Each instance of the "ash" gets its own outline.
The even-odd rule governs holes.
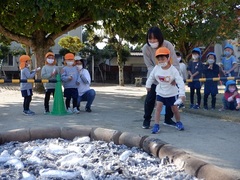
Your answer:
[[[151,179],[155,180],[159,179],[178,180],[198,180],[194,177],[185,173],[183,169],[179,169],[173,164],[169,163],[167,158],[161,159],[151,156],[137,147],[130,148],[124,145],[117,145],[112,142],[108,143],[101,141],[90,141],[90,137],[77,137],[72,141],[59,138],[55,139],[48,139],[31,141],[22,143],[18,142],[10,142],[0,146],[0,180],[10,180],[14,179],[23,180],[65,180],[69,179],[88,180],[102,179],[107,180],[138,179],[138,180]]]

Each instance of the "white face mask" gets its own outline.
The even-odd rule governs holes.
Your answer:
[[[55,59],[51,59],[47,58],[47,62],[50,64],[53,64],[54,60]]]
[[[78,70],[82,70],[83,68],[83,66],[81,65],[76,65],[76,66]]]
[[[181,57],[177,57],[177,60],[180,61],[181,61]]]
[[[168,62],[164,62],[162,63],[158,63],[158,66],[162,67],[166,67],[168,64]]]
[[[66,64],[69,66],[71,66],[75,63],[71,61],[67,61]]]
[[[27,67],[30,68],[31,66],[31,64],[27,64],[26,68]]]
[[[192,55],[192,59],[194,59],[195,60],[199,58],[199,55]]]
[[[213,64],[214,63],[214,59],[209,59],[206,61],[210,64]]]
[[[156,49],[157,47],[158,49],[159,43],[157,42],[153,43],[149,43],[151,47],[152,48]]]

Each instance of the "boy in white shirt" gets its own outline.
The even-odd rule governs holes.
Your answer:
[[[185,87],[183,79],[180,75],[179,71],[170,63],[170,50],[164,47],[161,47],[156,50],[155,56],[159,64],[155,66],[147,80],[146,84],[146,88],[148,92],[149,90],[150,92],[151,86],[156,79],[158,83],[156,88],[156,92],[157,96],[156,99],[155,122],[152,131],[153,134],[158,133],[160,129],[159,125],[160,119],[160,113],[162,109],[163,105],[170,106],[171,106],[173,112],[175,116],[176,122],[177,120],[176,127],[179,130],[184,130],[184,126],[183,125],[181,121],[180,123],[180,113],[179,113],[177,105],[182,103],[185,99]],[[174,79],[177,85],[172,85],[171,83]]]

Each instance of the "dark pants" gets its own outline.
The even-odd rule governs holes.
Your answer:
[[[28,111],[30,106],[30,103],[32,99],[32,96],[25,96],[24,98],[23,107],[24,111]]]
[[[44,103],[45,111],[49,112],[49,106],[50,96],[52,93],[54,98],[54,95],[55,89],[47,89],[45,93]]]
[[[216,101],[216,95],[211,94],[211,98],[212,98],[211,103],[211,107],[215,109]],[[204,107],[207,108],[208,108],[208,97],[210,94],[204,94]]]
[[[150,125],[150,122],[152,117],[152,113],[155,106],[156,98],[156,86],[157,85],[153,84],[152,83],[151,90],[147,93],[144,105],[144,123],[146,126],[146,123]],[[169,119],[170,121],[173,116],[173,113],[171,109],[171,106],[168,106],[166,107],[165,122],[168,122]]]
[[[197,103],[200,107],[201,101],[201,91],[200,93],[201,88],[194,88],[190,88],[190,103],[193,104],[194,104],[194,100],[195,90],[196,89],[197,99]]]

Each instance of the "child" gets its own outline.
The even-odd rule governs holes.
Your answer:
[[[63,81],[64,93],[64,97],[66,97],[65,103],[67,110],[68,113],[74,113],[78,114],[79,112],[77,109],[78,90],[79,80],[79,76],[77,68],[74,65],[74,54],[70,53],[68,53],[64,56],[66,65],[65,68],[64,66],[61,72],[61,80]],[[73,107],[73,111],[70,107],[70,102],[72,98]]]
[[[192,51],[192,59],[189,63],[187,69],[189,75],[189,79],[195,79],[202,78],[202,69],[201,54],[201,50],[198,48],[194,48]],[[192,81],[194,82],[189,82],[188,85],[190,88],[190,109],[198,109],[200,108],[201,100],[201,91],[200,93],[201,86],[201,82],[199,81]],[[194,97],[195,91],[196,89],[197,97],[197,102],[194,106]]]
[[[227,44],[224,48],[224,57],[222,58],[222,62],[220,64],[220,68],[222,76],[223,77],[232,77],[236,76],[236,73],[234,71],[238,66],[235,56],[233,55],[234,53],[233,46],[231,44]],[[227,80],[222,80],[223,84],[225,85],[225,84]]]
[[[85,111],[88,112],[92,112],[91,107],[93,101],[94,101],[96,93],[94,89],[90,89],[91,79],[90,75],[87,69],[85,69],[85,67],[84,60],[79,56],[75,56],[75,63],[77,68],[79,72],[79,77],[80,75],[79,81],[80,85],[78,87],[78,100],[77,107],[79,111],[80,109],[80,102],[83,101],[87,101],[85,108]]]
[[[229,80],[226,82],[226,86],[224,96],[222,100],[223,104],[223,107],[218,111],[228,110],[226,109],[233,110],[239,110],[240,108],[240,94],[238,93],[238,89],[236,85],[236,82],[233,80]]]
[[[156,89],[156,93],[157,95],[156,100],[155,123],[153,127],[152,132],[153,134],[158,133],[160,129],[159,125],[160,117],[160,113],[164,104],[166,106],[171,106],[173,112],[175,116],[176,121],[176,128],[179,130],[184,130],[184,126],[183,125],[180,121],[180,115],[178,110],[177,105],[178,104],[182,103],[185,99],[185,86],[183,80],[178,71],[170,62],[170,50],[165,47],[161,47],[156,50],[155,56],[157,59],[158,63],[159,64],[155,66],[147,80],[146,85],[147,91],[150,91],[152,83],[153,84],[156,80],[158,83]],[[174,79],[177,85],[172,85],[171,83]]]
[[[204,87],[204,109],[207,110],[208,110],[208,96],[211,94],[212,99],[211,104],[211,108],[214,109],[215,109],[216,101],[216,96],[218,93],[218,81],[206,80]],[[217,78],[219,74],[219,67],[216,63],[216,54],[212,52],[211,52],[207,54],[207,61],[205,65],[203,67],[203,72],[205,76],[205,78]]]
[[[184,62],[183,61],[182,56],[180,52],[176,52],[177,59],[179,62],[180,69],[180,73],[184,81],[185,82],[186,82],[187,76],[187,68]],[[185,108],[184,104],[182,103],[183,104],[179,104],[178,106],[179,110],[181,108]]]
[[[26,115],[34,115],[35,113],[29,109],[32,98],[33,93],[32,92],[32,83],[27,83],[28,82],[24,83],[20,83],[20,86],[22,97],[24,97],[23,108],[23,114]],[[31,63],[31,58],[27,55],[22,55],[19,60],[20,64],[19,66],[21,71],[21,80],[33,79],[37,71],[41,69],[39,68],[38,68],[30,72],[29,68]]]
[[[58,69],[56,65],[55,65],[56,63],[55,56],[52,52],[48,52],[45,56],[45,64],[42,69],[41,74],[42,79],[56,80],[56,76],[58,73]],[[55,83],[44,83],[45,92],[44,105],[45,109],[44,114],[48,114],[50,113],[49,109],[49,105],[50,95],[52,94],[54,97],[55,87]]]
[[[184,82],[186,82],[187,76],[187,68],[184,62],[183,61],[182,57],[180,52],[176,52],[177,60],[179,61],[180,71],[181,76],[182,75]]]

